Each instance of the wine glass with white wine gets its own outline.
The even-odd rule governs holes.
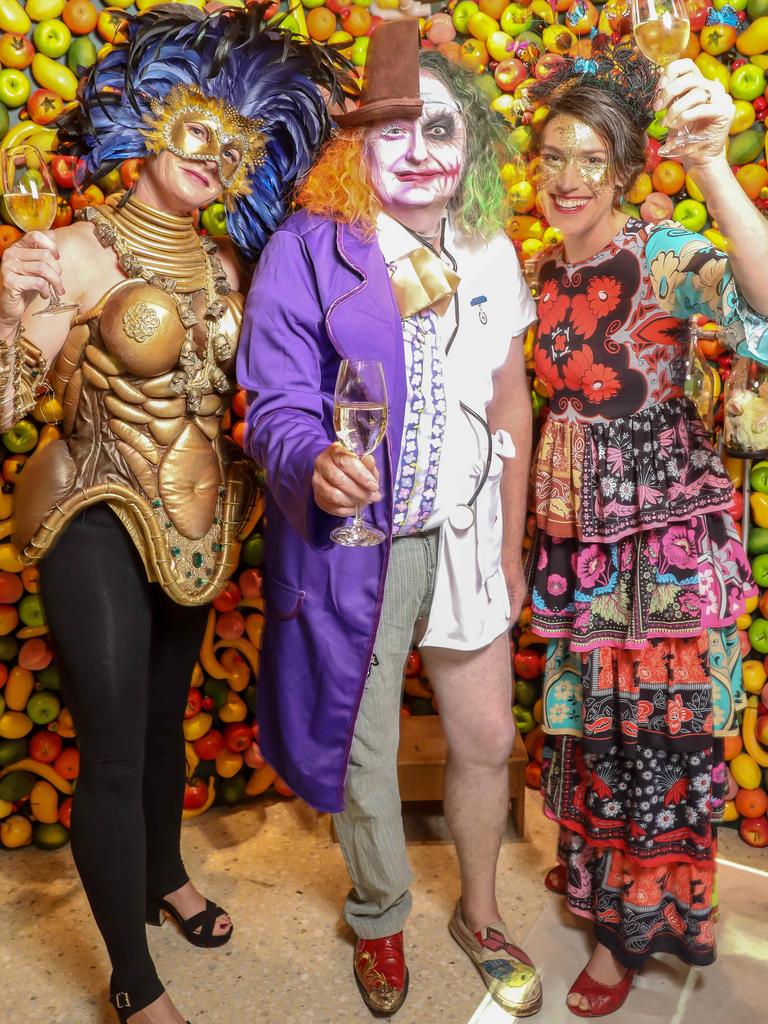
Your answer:
[[[338,439],[347,451],[359,458],[372,453],[377,447],[385,435],[388,416],[386,385],[382,365],[379,361],[346,359],[340,365],[336,383],[334,409],[334,428]],[[332,540],[343,546],[375,546],[385,540],[385,533],[365,523],[362,517],[362,507],[357,504],[354,518],[351,524],[334,529],[331,533]]]
[[[52,227],[57,211],[57,190],[42,153],[33,145],[19,145],[0,151],[0,167],[2,174],[2,191],[7,214],[22,232],[39,231],[46,232]],[[39,316],[79,309],[77,305],[62,302],[57,293],[52,288],[48,305],[32,315]]]
[[[685,0],[631,0],[632,23],[636,44],[641,52],[651,61],[662,68],[680,58],[686,49],[690,38],[690,25]],[[667,140],[659,151],[664,157],[675,157],[689,153],[702,143],[708,141],[707,135],[684,126],[669,132]]]

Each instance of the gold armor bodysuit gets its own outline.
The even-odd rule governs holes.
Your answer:
[[[256,493],[254,469],[237,446],[222,435],[221,420],[229,404],[230,380],[241,320],[243,296],[231,292],[213,243],[196,235],[191,217],[175,217],[128,198],[120,208],[96,207],[86,212],[102,245],[113,247],[127,279],[111,287],[94,307],[80,312],[50,373],[50,383],[63,408],[63,436],[30,457],[17,486],[15,543],[23,562],[34,563],[45,555],[72,517],[88,506],[105,500],[127,528],[143,560],[149,580],[158,582],[178,604],[200,605],[217,596],[237,564],[241,542],[251,529]]]

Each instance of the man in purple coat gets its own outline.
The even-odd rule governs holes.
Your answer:
[[[268,614],[258,695],[263,753],[298,794],[320,810],[331,811],[353,884],[343,914],[357,935],[353,971],[364,1000],[374,1012],[392,1014],[404,1003],[408,985],[402,931],[412,903],[396,765],[403,667],[415,635],[438,700],[448,749],[444,805],[459,860],[462,893],[449,927],[499,1003],[516,1015],[534,1014],[542,1002],[538,974],[502,919],[496,900],[496,866],[508,811],[507,761],[514,737],[508,627],[518,616],[525,592],[521,558],[532,416],[521,348],[525,330],[536,315],[513,249],[503,232],[503,195],[498,160],[508,133],[470,77],[436,52],[419,53],[417,22],[395,21],[379,27],[371,40],[361,104],[336,119],[342,127],[302,187],[299,211],[273,235],[260,261],[246,307],[238,374],[248,393],[247,448],[267,474],[268,538],[264,580]],[[343,357],[379,361],[386,381],[389,415],[386,436],[374,455],[358,460],[333,439],[334,388]],[[347,547],[334,544],[329,535],[362,502],[367,519],[386,536],[381,546]]]

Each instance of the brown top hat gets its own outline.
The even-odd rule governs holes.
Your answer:
[[[418,118],[422,110],[419,86],[419,53],[420,39],[418,19],[410,18],[384,22],[375,29],[370,38],[359,105],[348,113],[330,113],[338,125],[344,128],[361,126],[387,118]]]

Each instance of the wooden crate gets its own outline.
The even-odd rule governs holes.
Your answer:
[[[439,715],[411,716],[401,718],[401,728],[398,758],[398,772],[400,791],[402,801],[442,801],[446,746]],[[525,769],[528,762],[528,756],[519,733],[516,733],[515,744],[508,763],[512,819],[519,838],[524,837],[525,791]]]

